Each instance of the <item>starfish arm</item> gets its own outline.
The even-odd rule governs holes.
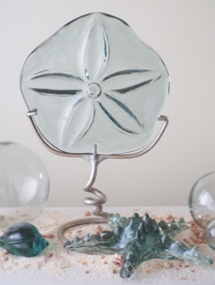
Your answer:
[[[176,258],[179,259],[194,263],[198,265],[209,265],[213,264],[213,263],[212,259],[208,256],[203,255],[196,247],[188,248],[184,243],[175,241],[173,241],[171,242],[166,250],[169,255],[171,255]]]
[[[160,227],[164,234],[168,234],[168,236],[172,238],[181,232],[190,228],[190,224],[185,222],[186,221],[182,218],[177,222],[174,220],[173,220],[169,223],[167,223],[164,221],[163,220],[158,223],[159,228]]]
[[[152,259],[169,259],[167,260],[177,259],[177,258],[169,254],[161,249],[157,247],[149,247],[144,245],[140,242],[136,240],[130,243],[123,255],[123,264],[120,271],[120,276],[123,278],[128,278],[132,277],[135,272],[136,268],[141,264]]]
[[[117,240],[115,237],[114,232],[108,231],[104,231],[97,235],[94,235],[88,234],[83,238],[77,238],[77,237],[71,242],[67,242],[65,246],[65,248],[71,251],[87,252],[90,253],[95,252],[110,253],[112,254],[117,253],[121,253],[122,249],[118,247]]]
[[[194,263],[200,265],[211,265],[213,262],[209,256],[204,255],[195,247],[190,248],[187,246],[182,242],[175,241],[171,239],[168,235],[161,235],[160,238],[160,244],[163,245],[165,252],[169,255],[176,258],[177,259],[183,260]]]
[[[191,262],[200,265],[210,265],[214,262],[209,257],[201,254],[196,247],[190,248],[184,244],[180,242],[176,242],[171,240],[167,235],[165,239],[166,246],[163,246],[162,242],[160,243],[155,238],[155,241],[151,246],[147,245],[147,241],[143,243],[142,241],[136,240],[132,241],[127,247],[123,255],[124,261],[123,265],[120,271],[121,278],[130,278],[134,273],[136,268],[142,263],[152,259],[157,259],[157,258],[169,260],[181,260]],[[148,240],[153,239],[153,237],[149,235],[147,238]]]
[[[142,261],[140,257],[140,247],[137,241],[133,241],[127,246],[126,250],[123,255],[123,264],[120,270],[120,276],[123,278],[129,278],[134,275],[135,270]]]

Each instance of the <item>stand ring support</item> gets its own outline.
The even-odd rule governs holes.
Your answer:
[[[27,114],[36,133],[39,138],[42,142],[45,147],[50,151],[55,154],[67,157],[81,157],[88,161],[91,165],[91,173],[90,178],[86,185],[84,186],[83,190],[87,192],[91,193],[97,196],[97,198],[85,198],[84,201],[85,205],[92,205],[96,207],[93,214],[98,217],[80,219],[69,222],[59,227],[58,232],[58,237],[64,244],[68,241],[65,236],[65,232],[71,228],[77,226],[85,224],[98,223],[107,223],[109,217],[113,215],[102,211],[102,206],[107,200],[106,195],[96,188],[92,187],[96,179],[98,166],[101,161],[108,159],[125,159],[138,157],[145,154],[151,150],[158,142],[167,128],[169,122],[167,116],[160,116],[157,120],[163,122],[161,127],[157,134],[146,146],[141,149],[137,151],[126,154],[121,154],[105,155],[97,154],[97,147],[98,146],[94,145],[93,153],[77,154],[68,153],[60,150],[55,147],[47,141],[38,128],[33,118],[38,113],[37,108],[28,112]]]

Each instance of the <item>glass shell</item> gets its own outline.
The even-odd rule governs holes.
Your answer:
[[[19,256],[32,257],[39,255],[43,250],[43,249],[49,245],[49,243],[45,240],[36,227],[30,224],[22,222],[14,225],[7,230],[0,238],[0,247],[4,248],[9,253],[13,255]]]
[[[25,101],[29,110],[37,109],[37,114],[33,118],[36,125],[49,143],[59,150],[77,154],[92,153],[95,144],[97,146],[97,154],[118,154],[134,152],[146,145],[154,134],[158,118],[163,107],[167,100],[169,91],[169,78],[167,69],[160,57],[156,52],[140,40],[130,27],[122,20],[111,15],[100,13],[91,13],[78,18],[67,24],[40,45],[29,55],[24,64],[21,75],[21,90]]]
[[[12,225],[19,222],[25,222],[30,221],[38,215],[44,206],[49,194],[49,177],[45,166],[37,154],[25,146],[16,143],[8,142],[2,142],[0,145],[0,228],[7,228]]]
[[[215,219],[215,172],[214,172],[207,174],[200,178],[194,185],[191,190],[189,198],[189,205],[190,211],[194,219],[201,227],[206,228],[209,222]]]

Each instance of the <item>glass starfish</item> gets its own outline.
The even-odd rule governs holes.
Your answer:
[[[83,238],[76,237],[72,242],[67,242],[65,248],[72,251],[86,252],[90,253],[95,252],[107,253],[111,254],[118,253],[123,255],[123,264],[120,271],[120,276],[123,278],[130,278],[139,264],[151,259],[160,258],[170,260],[183,260],[192,262],[196,264],[209,265],[214,262],[209,257],[201,254],[196,247],[190,248],[181,242],[175,241],[170,238],[183,230],[188,229],[189,225],[182,219],[177,223],[174,221],[168,224],[163,221],[157,224],[158,223],[147,214],[141,217],[136,213],[130,218],[120,218],[120,216],[111,217],[110,223],[114,229],[113,231],[104,231],[97,235],[88,234]]]
[[[92,153],[93,147],[97,144],[98,154],[106,154],[123,153],[136,150],[142,147],[152,136],[161,110],[168,97],[169,85],[168,73],[166,68],[159,56],[139,39],[125,22],[115,17],[101,13],[92,13],[71,21],[33,51],[26,60],[21,74],[21,89],[26,102],[30,110],[37,109],[37,114],[34,119],[41,132],[52,145],[61,150],[72,153]]]

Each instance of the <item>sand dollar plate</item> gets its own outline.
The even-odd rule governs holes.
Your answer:
[[[76,154],[92,153],[95,144],[97,147],[97,153],[103,155],[124,154],[138,151],[148,143],[155,131],[158,118],[162,109],[168,98],[169,84],[168,72],[163,62],[157,53],[139,39],[128,25],[123,21],[113,16],[101,13],[92,13],[76,19],[67,24],[40,45],[28,56],[22,70],[21,79],[21,90],[29,111],[35,110],[36,114],[33,119],[41,134],[49,144],[60,151]]]

